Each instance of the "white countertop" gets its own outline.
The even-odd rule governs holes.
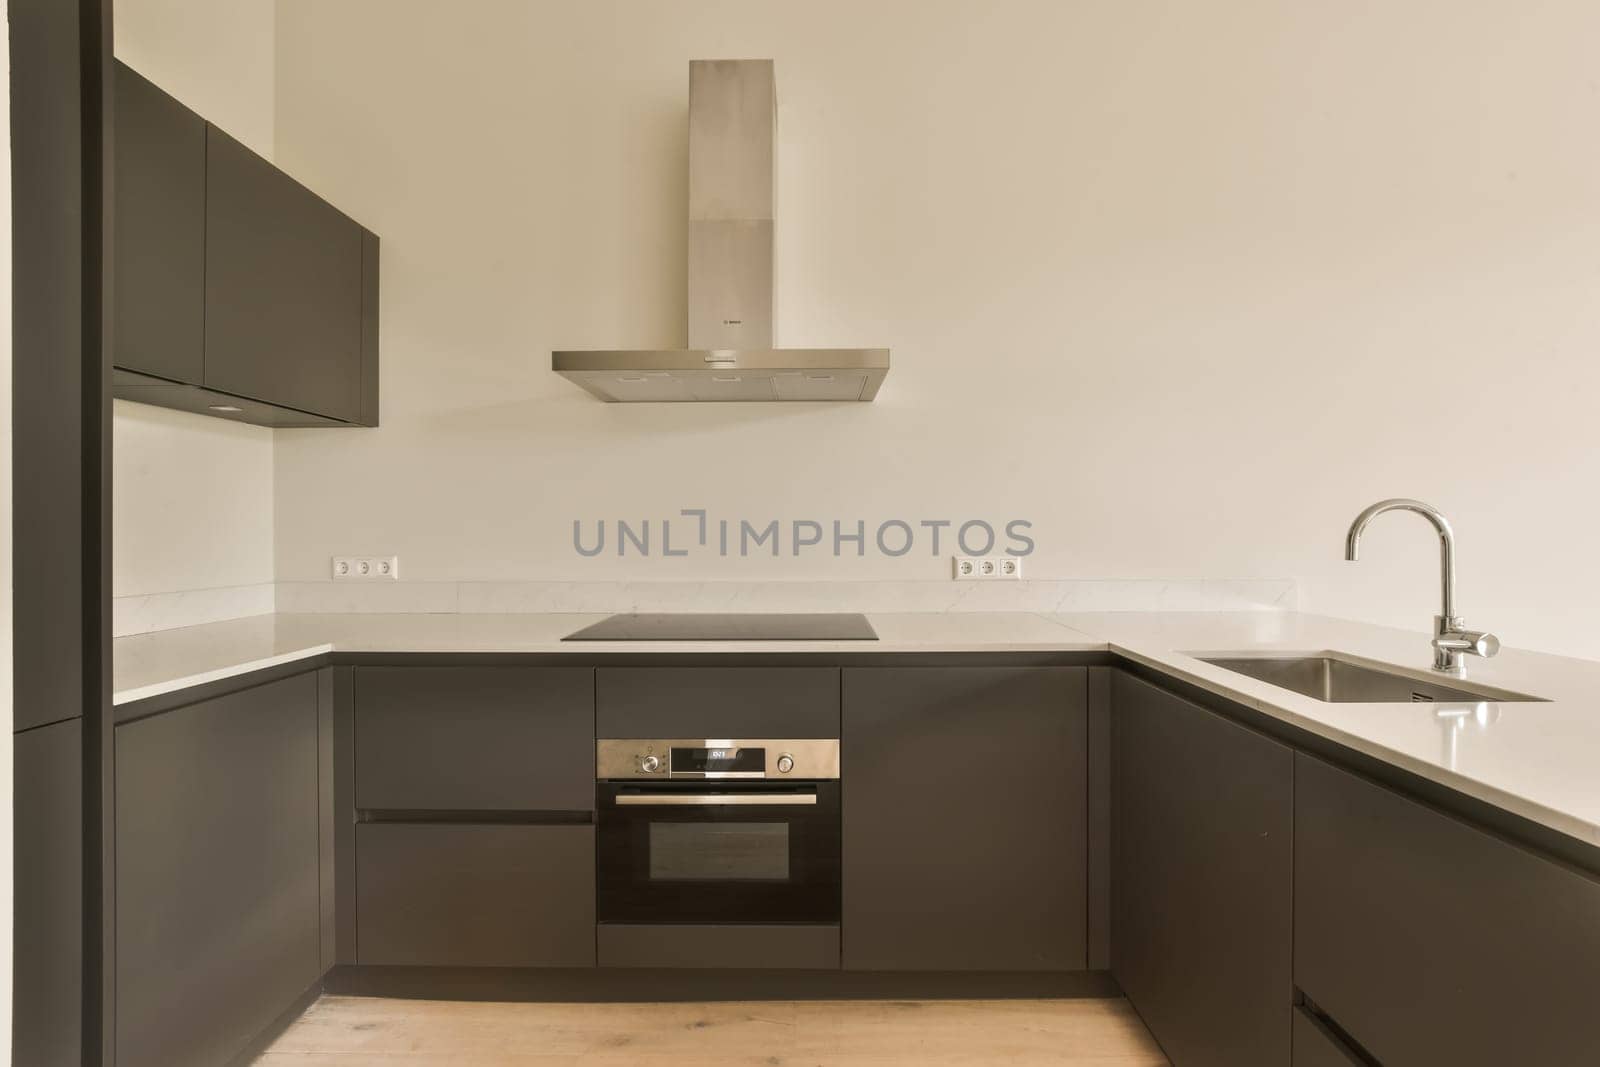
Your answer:
[[[1229,613],[1127,612],[1052,615],[994,612],[868,615],[880,639],[874,642],[561,642],[562,637],[604,617],[598,614],[450,614],[268,615],[117,639],[114,643],[114,703],[121,704],[328,652],[718,653],[1111,651],[1581,840],[1600,847],[1600,663],[1507,648],[1494,660],[1469,660],[1471,681],[1545,698],[1543,703],[1483,702],[1470,705],[1324,703],[1202,662],[1188,653],[1334,650],[1426,672],[1430,654],[1426,635],[1287,611]]]
[[[1105,641],[1074,632],[1064,624],[1036,614],[1007,612],[867,614],[878,637],[877,641],[731,642],[681,641],[562,643],[562,637],[608,617],[604,614],[289,614],[267,615],[115,639],[114,643],[114,703],[120,704],[326,652],[561,653],[586,655],[612,653],[857,653],[1106,650]]]

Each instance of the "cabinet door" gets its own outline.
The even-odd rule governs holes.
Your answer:
[[[116,128],[115,145],[114,344],[112,358],[116,366],[173,381],[199,385],[203,376],[205,260],[205,120],[119,61],[115,65],[114,98]]]
[[[1277,1067],[1290,1061],[1293,756],[1291,750],[1218,715],[1119,671],[1113,676],[1112,739],[1112,970],[1135,1008],[1173,1062],[1188,1067]]]
[[[212,125],[207,129],[205,308],[205,386],[213,389],[352,422],[362,418],[363,232],[356,223]]]
[[[383,965],[589,967],[595,963],[594,826],[588,825],[363,824],[357,828],[357,938],[359,963]]]
[[[1596,1063],[1595,1000],[1600,988],[1600,882],[1315,758],[1296,757],[1295,980],[1306,996],[1385,1067]]]
[[[593,669],[584,668],[460,667],[361,667],[356,672],[356,804],[363,810],[589,811],[594,809],[594,723]]]
[[[843,851],[842,941],[844,967],[854,970],[1071,970],[1086,966],[1086,668],[917,668],[853,668],[844,670],[842,719]]]
[[[118,1067],[206,1067],[227,1062],[320,978],[319,921],[318,722],[315,678],[307,673],[116,727],[116,1038]]]

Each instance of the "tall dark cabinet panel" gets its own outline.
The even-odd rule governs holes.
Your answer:
[[[1531,852],[1313,757],[1296,756],[1295,982],[1317,1007],[1386,1067],[1596,1063],[1600,1053],[1594,1017],[1600,986],[1600,880]]]
[[[1291,981],[1293,754],[1288,748],[1119,670],[1112,678],[1112,902],[1111,957],[1113,974],[1170,1059],[1183,1067],[1280,1067],[1290,1061],[1293,990]]]
[[[198,385],[202,382],[204,349],[206,129],[204,120],[125,64],[115,63],[116,138],[114,344],[116,366],[174,381]]]
[[[47,1067],[80,1064],[83,984],[81,963],[83,923],[82,719],[74,719],[17,734],[14,741],[15,883],[14,1063]]]
[[[844,669],[841,760],[844,776],[842,941],[844,967],[853,970],[967,970],[1023,971],[1084,969],[1086,963],[1087,737],[1087,671],[1077,667],[888,667]]]
[[[302,674],[116,727],[117,962],[117,1062],[120,1067],[211,1067],[228,1062],[320,978],[318,698],[315,674]]]
[[[99,904],[111,854],[103,839],[109,713],[109,401],[105,392],[111,125],[106,110],[111,9],[105,1],[13,0],[8,5],[11,234],[11,322],[13,590],[14,836],[12,1059],[16,1064],[44,1067],[102,1061],[102,1022],[109,1010],[103,978],[105,945]]]
[[[205,339],[207,387],[349,422],[359,422],[362,416],[363,296],[363,231],[352,220],[217,128],[211,126],[207,140]]]
[[[85,293],[87,227],[83,212],[85,154],[83,145],[79,13],[75,5],[46,0],[12,0],[7,11],[10,26],[13,291],[13,436],[14,606],[19,623],[14,630],[14,728],[19,731],[83,714],[84,634],[85,486],[92,472],[85,466],[86,390],[96,385],[82,356],[95,341],[86,323],[87,305],[98,295]]]

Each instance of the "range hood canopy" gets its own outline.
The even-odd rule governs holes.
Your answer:
[[[689,127],[688,348],[675,350],[555,351],[552,369],[607,402],[686,401],[872,401],[889,369],[888,349],[785,349],[773,347],[776,102],[774,63],[770,60],[702,60],[690,62]]]

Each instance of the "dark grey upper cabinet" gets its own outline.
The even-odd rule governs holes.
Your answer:
[[[1305,755],[1296,756],[1295,855],[1295,982],[1336,1025],[1387,1067],[1596,1063],[1600,1047],[1595,1031],[1595,1001],[1600,989],[1600,882],[1322,761]]]
[[[591,811],[594,807],[594,670],[587,668],[469,667],[418,667],[358,667],[355,691],[356,805],[365,810]]]
[[[121,62],[115,64],[115,261],[113,361],[117,366],[168,380],[196,385],[203,381],[204,338],[206,127],[203,119]]]
[[[116,727],[116,1061],[119,1067],[210,1067],[229,1062],[320,977],[318,692],[314,675],[307,673]]]
[[[844,669],[841,759],[844,777],[842,938],[844,967],[854,970],[1081,970],[1086,962],[1087,678],[1086,668],[890,667]]]
[[[1113,974],[1170,1059],[1182,1067],[1276,1067],[1289,1062],[1293,997],[1291,977],[1293,754],[1288,748],[1119,670],[1112,678],[1112,904],[1111,957]]]
[[[116,67],[115,247],[114,394],[118,398],[269,426],[378,425],[378,238],[124,64]]]
[[[207,387],[354,423],[362,417],[362,230],[355,222],[214,126],[207,139],[205,338]]]

